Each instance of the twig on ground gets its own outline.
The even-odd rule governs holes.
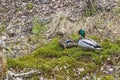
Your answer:
[[[9,70],[8,73],[8,77],[7,75],[6,79],[3,80],[23,80],[24,77],[29,77],[29,76],[34,74],[38,74],[42,73],[38,70],[32,70],[28,72],[24,73],[17,73],[17,74]]]

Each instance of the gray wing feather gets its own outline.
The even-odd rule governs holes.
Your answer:
[[[91,46],[97,46],[98,45],[95,41],[88,39],[82,39],[81,41]]]

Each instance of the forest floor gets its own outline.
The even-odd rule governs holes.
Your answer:
[[[5,55],[7,59],[8,67],[9,72],[13,79],[32,80],[119,80],[120,78],[120,22],[120,7],[119,5],[111,9],[111,11],[107,12],[99,12],[90,16],[88,12],[87,11],[85,16],[80,16],[78,7],[84,9],[87,7],[85,6],[77,6],[79,2],[72,1],[74,2],[68,2],[62,3],[58,1],[51,3],[44,4],[40,5],[38,4],[42,4],[36,2],[37,0],[33,1],[35,2],[24,1],[20,2],[21,1],[14,2],[16,1],[0,2],[0,11],[1,9],[0,18],[0,53],[4,54]],[[77,41],[79,37],[78,32],[81,28],[85,30],[87,37],[92,39],[99,43],[101,45],[102,49],[101,51],[94,50],[92,51],[88,51],[78,46],[63,50],[58,42],[59,40],[57,33],[58,32],[66,33],[67,35],[68,36]],[[56,5],[61,4],[61,7]],[[81,2],[82,5],[85,2]],[[77,5],[73,5],[72,3],[76,4]],[[73,12],[78,11],[75,13]],[[66,13],[69,12],[69,14]],[[49,7],[52,6],[51,8]],[[66,9],[65,11],[63,10]]]

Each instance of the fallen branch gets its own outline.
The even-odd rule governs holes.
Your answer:
[[[24,73],[17,73],[17,74],[9,70],[8,73],[7,77],[3,80],[23,80],[24,77],[28,77],[34,74],[38,74],[42,73],[38,70],[32,70],[28,72]]]

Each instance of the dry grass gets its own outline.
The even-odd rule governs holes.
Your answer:
[[[94,16],[88,17],[79,17],[81,18],[77,21],[74,21],[74,22],[68,19],[70,18],[62,16],[56,17],[52,20],[52,22],[47,25],[49,28],[49,29],[46,34],[47,37],[52,37],[50,36],[54,37],[55,36],[57,32],[61,31],[61,32],[69,34],[76,33],[77,33],[77,31],[81,28],[85,29],[85,30],[87,33],[88,34],[100,36],[109,38],[114,39],[118,38],[119,36],[120,38],[120,27],[119,29],[120,25],[120,15],[118,14],[114,14],[114,12],[110,11],[112,12],[106,12],[100,13]]]

